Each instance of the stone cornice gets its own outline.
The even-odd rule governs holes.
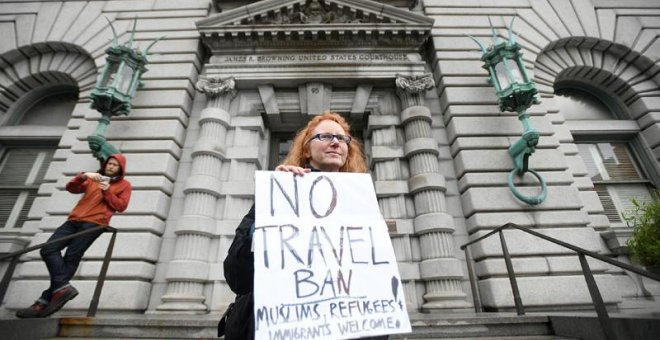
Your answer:
[[[353,46],[386,46],[390,48],[420,48],[430,35],[433,19],[391,6],[368,0],[266,0],[241,7],[198,21],[196,24],[204,42],[214,53],[235,48],[298,48],[302,46],[348,47]]]

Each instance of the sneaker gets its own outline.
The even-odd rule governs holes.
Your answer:
[[[51,299],[44,312],[45,316],[50,315],[58,311],[70,300],[74,298],[78,295],[78,291],[71,285],[67,285],[53,292]]]
[[[46,317],[45,310],[47,307],[47,305],[37,301],[34,304],[27,308],[21,309],[16,312],[16,316],[19,318],[41,318]]]

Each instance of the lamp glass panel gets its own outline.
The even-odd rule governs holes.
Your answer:
[[[133,69],[126,64],[125,63],[121,73],[121,80],[119,85],[117,88],[121,93],[128,94],[132,80],[133,73]]]
[[[523,77],[522,72],[518,66],[517,62],[515,60],[509,59],[505,59],[508,67],[510,70],[513,77],[513,82],[521,84],[525,82]]]
[[[102,82],[100,83],[101,87],[108,87],[112,86],[115,80],[119,64],[114,62],[111,62],[108,66]]]
[[[494,67],[497,79],[497,80],[500,86],[500,90],[503,90],[507,88],[511,85],[507,76],[507,72],[505,67],[505,63],[502,61],[498,62]]]

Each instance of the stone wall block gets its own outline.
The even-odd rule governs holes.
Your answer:
[[[172,119],[179,120],[184,126],[188,127],[188,123],[189,119],[186,112],[179,108],[133,108],[130,113],[129,117],[125,118],[121,117],[114,117],[112,122],[122,120],[147,120],[160,119],[167,120]],[[99,118],[98,112],[94,111],[98,114],[84,117],[89,120],[94,120]]]
[[[230,195],[236,197],[252,198],[255,192],[255,183],[253,180],[249,181],[238,181],[234,181],[224,182],[222,187],[220,193],[225,196]]]
[[[544,306],[557,306],[568,305],[572,306],[583,305],[593,306],[583,275],[577,276],[554,276],[532,277],[516,277],[523,304],[527,307]],[[491,278],[478,281],[483,305],[487,307],[514,308],[514,302],[510,284],[508,278]],[[605,303],[609,304],[621,302],[621,295],[610,275],[595,275],[595,279]]]
[[[191,0],[181,1],[159,0],[155,0],[153,4],[153,8],[159,10],[174,10],[191,9],[189,10],[196,9],[207,10],[209,5],[208,1],[204,0]]]
[[[438,212],[434,213],[431,213],[420,215],[414,218],[414,230],[417,235],[421,235],[432,232],[453,232],[455,228],[454,221],[453,217],[449,214],[444,212]]]
[[[457,137],[453,139],[450,147],[451,153],[454,156],[459,152],[463,150],[488,149],[506,149],[511,145],[509,137],[501,136],[503,137],[492,137]]]
[[[449,134],[451,140],[458,137],[473,136],[518,136],[522,135],[523,130],[522,126],[517,117],[506,116],[502,117],[454,117],[447,127]],[[544,117],[536,117],[532,116],[530,119],[532,126],[543,136],[548,136],[553,134],[554,128],[548,119]]]
[[[596,214],[594,215],[588,215],[589,220],[590,222],[588,226],[597,230],[601,231],[605,229],[610,228],[612,224],[610,222],[606,215],[600,214]]]
[[[603,213],[604,209],[596,191],[590,191],[580,191],[579,193],[581,200],[584,204],[584,210],[589,213]]]
[[[395,224],[395,231],[390,231],[390,235],[402,235],[413,234],[415,233],[414,228],[413,220],[409,219],[389,219],[385,222],[391,223],[389,222],[394,222]]]
[[[38,219],[44,216],[49,208],[50,201],[50,197],[35,197],[31,206],[28,212],[27,217],[29,219]],[[72,202],[67,203],[73,207]]]
[[[169,195],[172,195],[174,189],[174,185],[172,181],[163,176],[125,176],[126,179],[131,182],[133,190],[159,190]],[[64,186],[68,180],[65,178],[62,182],[60,188],[64,189]],[[58,180],[58,186],[60,183]]]
[[[504,150],[468,150],[460,151],[455,158],[456,172],[458,179],[467,172],[491,172],[495,171],[510,172],[513,168],[513,161],[506,149]],[[542,170],[555,170],[557,171],[566,170],[568,167],[565,157],[562,153],[554,149],[538,149],[529,159],[529,167],[537,171]]]
[[[651,125],[642,131],[642,134],[644,138],[650,147],[654,148],[660,146],[660,123],[656,123],[652,125]]]
[[[508,211],[516,209],[522,209],[530,211],[537,210],[556,210],[560,209],[573,210],[578,210],[582,208],[583,204],[579,197],[577,188],[571,187],[556,187],[552,186],[547,188],[548,194],[544,202],[536,206],[532,207],[516,199],[513,195],[508,187],[488,188],[471,188],[465,191],[461,197],[464,212],[468,217],[474,213]],[[539,195],[540,191],[540,186],[534,187],[517,187],[518,191],[527,196]]]
[[[99,309],[104,310],[127,311],[146,310],[151,288],[150,282],[127,280],[109,280],[104,283],[102,297],[99,302]],[[12,282],[11,287],[5,302],[7,308],[16,309],[23,308],[33,302],[35,292],[39,292],[49,285],[47,280],[17,280]],[[70,300],[63,309],[64,311],[83,310],[87,310],[91,301],[96,284],[96,281],[90,280],[73,280],[72,283],[78,290],[80,294],[77,299]]]
[[[258,146],[232,146],[227,149],[227,159],[233,159],[259,163],[259,154],[260,150]]]
[[[582,273],[578,257],[574,255],[569,256],[537,257],[516,258],[512,258],[513,270],[516,275],[547,275],[551,273],[554,275],[559,274],[573,274],[578,275]],[[507,276],[506,264],[503,258],[491,259],[484,259],[475,264],[475,268],[478,276],[482,277]],[[591,269],[594,273],[607,271],[607,267],[604,262],[588,257],[587,260]]]
[[[458,187],[461,193],[472,187],[482,187],[503,186],[507,186],[509,173],[507,172],[485,172],[483,173],[465,173],[458,182]],[[560,185],[570,185],[574,183],[575,179],[568,171],[537,171],[547,184],[555,186]],[[539,184],[537,178],[528,172],[522,178],[514,176],[516,187],[521,184],[534,186]]]
[[[400,124],[400,117],[396,115],[372,115],[374,114],[368,116],[368,121],[367,125],[368,127],[368,131],[367,135],[371,135],[371,132],[376,129],[385,128],[392,126],[396,126]]]
[[[410,192],[410,194],[414,194],[420,191],[425,190],[435,189],[444,192],[446,191],[446,181],[443,175],[439,173],[423,173],[414,176],[408,179],[408,185]]]
[[[150,54],[152,53],[157,54],[174,54],[195,52],[195,54],[199,55],[199,48],[201,45],[198,39],[165,39],[160,41],[149,50]],[[141,20],[142,19],[138,20],[138,26]]]
[[[645,115],[644,115],[637,120],[637,123],[641,129],[645,129],[654,124],[659,123],[660,123],[660,112],[650,112]]]
[[[438,155],[438,149],[437,142],[432,138],[425,138],[417,138],[407,141],[404,146],[404,153],[407,158],[419,153],[430,153],[434,155]]]
[[[184,90],[166,90],[150,91],[138,90],[132,101],[133,108],[152,108],[157,107],[180,108],[185,111],[188,112],[192,102],[189,94]],[[158,46],[159,44],[154,45]]]
[[[513,256],[531,256],[550,255],[575,254],[572,250],[568,249],[519,230],[511,230],[504,230],[504,234],[509,252]],[[601,246],[599,238],[600,238],[592,228],[568,228],[540,229],[536,228],[535,231],[545,235],[587,250],[598,252]],[[477,260],[488,257],[502,257],[502,251],[498,235],[493,235],[471,246],[473,258]],[[490,232],[486,230],[480,230],[470,235],[470,239],[475,239]]]
[[[266,133],[263,117],[259,116],[235,116],[231,118],[231,125],[237,128],[241,128],[245,130],[250,130],[257,131],[261,137]]]
[[[545,257],[530,257],[526,258],[513,258],[512,261],[513,271],[516,276],[521,275],[546,275],[550,273],[549,267]],[[488,258],[473,264],[478,277],[504,276],[508,274],[504,258]]]
[[[217,230],[216,234],[219,235],[224,235],[233,239],[234,233],[235,235],[235,230],[238,226],[241,220],[234,220],[226,219],[224,220],[217,220],[216,223],[216,230]]]
[[[586,212],[577,210],[571,211],[544,211],[538,210],[536,211],[512,212],[499,212],[485,213],[481,212],[473,215],[466,220],[466,226],[469,233],[472,233],[478,230],[490,230],[508,223],[513,223],[525,227],[569,227],[586,226],[590,223],[589,216]]]
[[[565,158],[567,162],[569,167],[569,171],[575,176],[586,176],[588,175],[588,171],[586,167],[582,158],[578,155],[571,155],[569,156],[565,156]]]
[[[106,138],[110,141],[121,139],[128,140],[157,139],[172,139],[182,146],[184,142],[185,134],[185,128],[179,121],[173,120],[160,120],[136,121],[138,120],[124,121],[118,120],[112,122],[108,127],[105,134]],[[98,122],[92,121],[88,121],[83,124],[77,134],[77,138],[81,140],[86,140],[88,136],[92,134],[96,128]]]
[[[183,79],[187,80],[195,78],[198,72],[194,64],[190,63],[174,63],[160,64],[148,63],[148,71],[140,79],[146,80],[165,79],[172,82],[175,79]]]
[[[131,276],[147,280],[151,280],[155,274],[155,264],[139,261],[120,261],[114,260],[110,261],[107,273],[107,279],[113,279]],[[103,260],[96,261],[82,261],[74,277],[74,280],[96,280],[99,276]],[[18,269],[16,273],[18,278],[26,278],[43,277],[47,270],[45,263],[42,261],[31,261],[25,263],[17,268]]]
[[[174,182],[176,177],[177,161],[172,155],[159,153],[146,153],[132,154],[126,153],[127,165],[127,171],[131,176],[148,175],[163,175]],[[72,176],[81,171],[95,171],[99,166],[98,161],[89,154],[75,154],[70,156],[65,165],[63,171],[67,175]]]
[[[110,225],[118,229],[118,233],[131,232],[150,232],[157,235],[163,235],[165,228],[165,222],[161,219],[155,216],[143,215],[145,216],[134,215],[115,214],[112,218]]]
[[[417,280],[421,279],[419,265],[413,262],[402,262],[398,261],[398,267],[401,281]]]
[[[149,233],[124,233],[118,231],[113,253],[113,258],[118,260],[127,259],[133,260],[138,259],[155,263],[158,259],[161,240],[159,236]],[[111,237],[111,233],[104,233],[99,237],[85,253],[85,260],[102,260],[105,256],[108,245]],[[48,232],[46,233],[39,233],[34,236],[31,244],[38,244],[46,242],[52,233]],[[40,260],[39,251],[27,253],[26,256],[31,259]]]
[[[129,206],[124,213],[149,215],[153,214],[162,219],[166,219],[169,213],[170,197],[161,191],[133,191]]]
[[[182,147],[173,140],[140,140],[138,141],[113,141],[112,144],[116,146],[122,153],[167,153],[178,159],[180,159],[182,155]],[[89,148],[87,142],[81,142],[73,146],[71,150],[88,152]]]
[[[403,148],[399,147],[389,146],[371,146],[371,157],[374,162],[379,161],[394,159],[403,157],[404,153]]]
[[[407,194],[409,191],[408,181],[402,181],[390,180],[388,181],[375,181],[374,184],[375,190],[377,197],[386,197]]]

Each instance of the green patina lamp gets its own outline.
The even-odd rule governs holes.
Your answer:
[[[527,166],[529,157],[534,152],[539,139],[539,132],[532,127],[527,110],[532,104],[538,103],[537,94],[538,92],[527,73],[522,60],[521,46],[515,40],[511,27],[513,23],[513,18],[508,30],[509,41],[502,41],[496,34],[491,24],[493,35],[492,45],[486,48],[476,39],[470,36],[479,46],[483,54],[481,59],[484,63],[483,68],[489,72],[488,82],[494,86],[497,94],[499,107],[501,111],[517,112],[518,117],[522,124],[524,130],[521,138],[508,148],[508,152],[514,163],[514,168],[508,176],[508,184],[515,197],[528,204],[535,205],[542,203],[547,196],[547,187],[542,177],[535,171]],[[541,187],[541,193],[536,196],[525,196],[518,191],[513,182],[513,175],[523,176],[525,172],[530,172],[539,180]]]
[[[111,116],[128,115],[131,109],[131,101],[138,87],[142,86],[141,75],[147,71],[146,67],[148,51],[160,38],[152,42],[143,53],[133,46],[135,33],[136,21],[134,21],[132,33],[128,41],[120,45],[117,41],[117,35],[114,28],[109,21],[113,34],[112,46],[106,49],[106,63],[98,79],[95,87],[90,94],[91,108],[95,109],[100,112],[102,116],[94,133],[88,137],[89,146],[93,154],[99,161],[103,162],[111,155],[119,152],[114,146],[106,141],[104,134],[107,127],[110,123]]]

